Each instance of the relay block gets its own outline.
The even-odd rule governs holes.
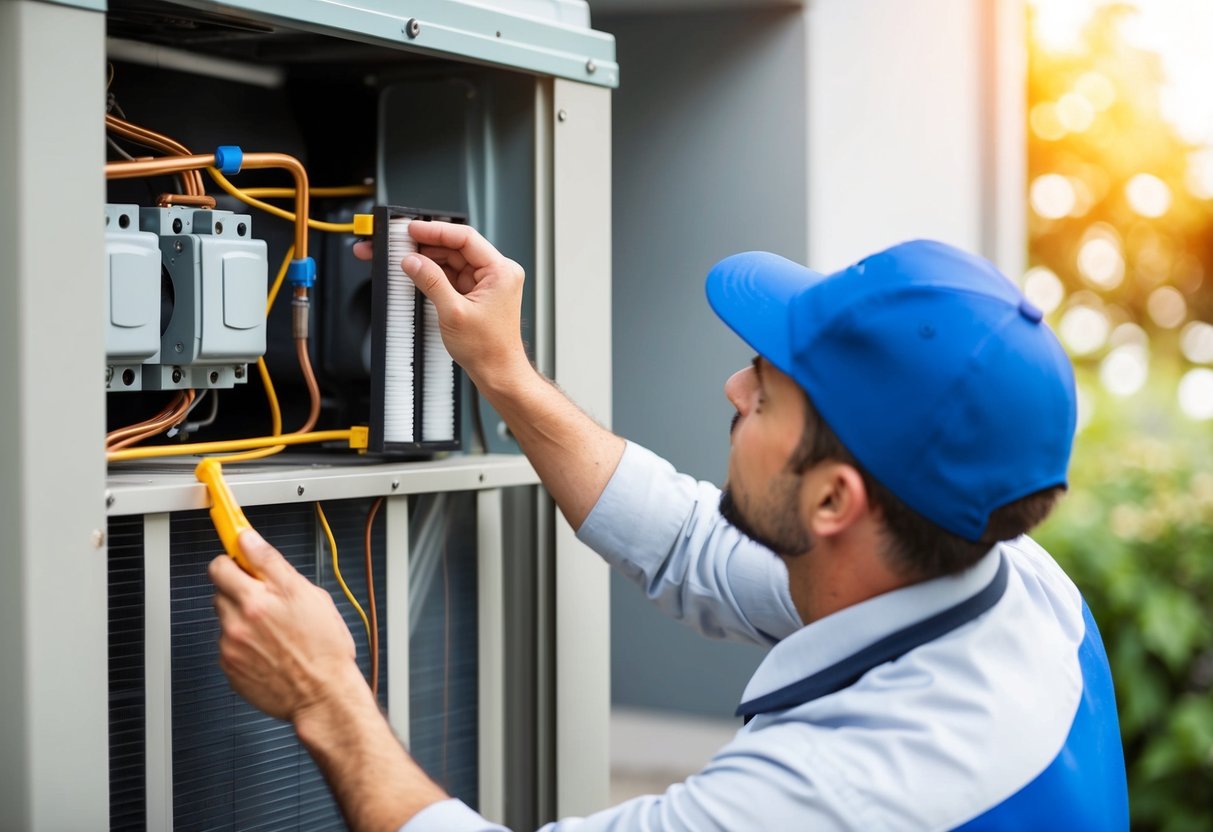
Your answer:
[[[161,333],[161,254],[157,235],[139,229],[140,206],[111,204],[106,206],[106,248],[108,267],[106,293],[108,309],[106,332],[107,389],[142,390],[142,365],[160,351]]]
[[[251,217],[233,212],[182,206],[139,208],[135,206],[107,205],[107,248],[110,253],[110,308],[107,343],[107,385],[110,390],[156,390],[229,388],[248,379],[248,363],[264,355],[266,347],[267,247],[264,240],[253,239]],[[122,225],[121,218],[137,211],[138,230]]]

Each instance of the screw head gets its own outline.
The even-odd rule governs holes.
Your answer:
[[[179,240],[174,243],[174,248],[177,253],[181,253],[184,249],[184,245],[182,241]]]
[[[594,74],[597,69],[597,65],[593,59],[589,59],[586,63],[585,67],[587,74]]]
[[[174,351],[178,353],[183,353],[183,342],[176,342],[174,346]]]
[[[113,506],[115,502],[115,498],[112,492],[107,491],[105,497],[105,503],[107,509]]]
[[[105,373],[105,381],[107,385],[113,380],[114,370],[112,366],[107,366]]]
[[[244,378],[245,374],[245,370],[244,366],[238,366],[234,368],[234,372],[235,378],[240,379]]]
[[[563,108],[557,111],[557,117],[558,121],[563,122],[567,120],[568,116],[567,111]]]
[[[400,485],[400,481],[397,479],[391,480],[391,488],[393,491],[398,489]]]
[[[415,18],[410,18],[401,29],[411,40],[417,38],[421,30],[421,23]]]
[[[297,495],[302,496],[305,492],[305,488],[302,484],[297,487]]]
[[[178,367],[174,367],[171,376],[173,383],[179,383],[183,376],[182,370]]]
[[[94,529],[90,536],[93,547],[98,549],[103,547],[105,543],[105,532],[100,529]]]

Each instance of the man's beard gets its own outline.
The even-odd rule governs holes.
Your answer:
[[[780,555],[794,556],[806,553],[813,547],[812,537],[798,522],[796,507],[796,484],[800,478],[795,478],[792,483],[787,483],[782,487],[773,482],[771,489],[773,499],[765,503],[771,522],[760,523],[767,530],[761,531],[754,519],[743,514],[730,488],[726,487],[722,492],[719,507],[722,517],[744,535]]]

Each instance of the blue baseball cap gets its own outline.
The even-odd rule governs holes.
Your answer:
[[[920,240],[893,246],[834,274],[824,275],[769,252],[745,252],[719,261],[707,275],[707,297],[716,314],[760,355],[801,385],[818,412],[860,464],[905,504],[937,525],[972,542],[981,538],[992,510],[1042,489],[1064,485],[1077,417],[1073,367],[1042,315],[992,263],[939,242]]]

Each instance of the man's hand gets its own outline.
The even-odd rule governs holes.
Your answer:
[[[235,690],[255,706],[273,717],[294,721],[334,697],[359,695],[366,685],[356,665],[354,640],[328,593],[302,576],[269,544],[254,531],[244,531],[238,541],[261,581],[246,573],[226,554],[213,559],[208,572],[217,589],[214,603],[221,625],[220,664]]]
[[[404,271],[436,306],[443,340],[449,353],[483,391],[485,381],[500,381],[520,372],[533,375],[520,335],[521,309],[524,272],[518,264],[502,255],[474,229],[466,225],[415,220],[409,224],[409,234],[418,243],[419,254],[406,256],[401,264]],[[371,246],[368,241],[355,245],[354,254],[363,259],[371,259]]]
[[[439,222],[411,221],[408,232],[419,245],[419,254],[404,257],[401,266],[436,307],[443,340],[449,352],[505,422],[573,528],[577,530],[599,498],[624,451],[625,442],[590,419],[531,366],[521,340],[520,321],[524,272],[518,264],[503,256],[474,229],[464,225]],[[372,259],[371,243],[363,242],[354,246],[356,257]]]
[[[215,604],[223,630],[220,646],[220,664],[236,692],[267,714],[292,721],[300,739],[316,761],[334,793],[350,829],[399,829],[419,812],[448,798],[422,771],[398,743],[356,665],[354,641],[328,593],[299,574],[279,553],[252,530],[241,533],[239,544],[260,580],[242,571],[228,555],[220,555],[210,564],[209,573],[217,588]]]

